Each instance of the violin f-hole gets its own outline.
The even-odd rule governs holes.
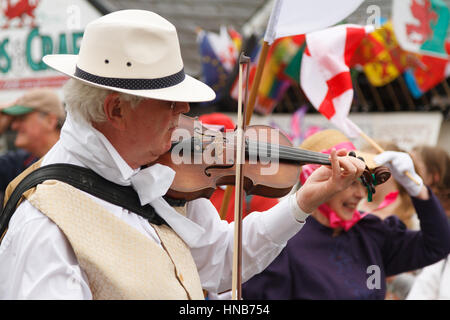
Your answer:
[[[234,166],[234,162],[233,164],[216,165],[212,165],[205,168],[204,171],[205,175],[209,177],[211,177],[211,173],[207,172],[210,170],[213,169],[228,169],[233,167]]]

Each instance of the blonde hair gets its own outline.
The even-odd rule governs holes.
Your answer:
[[[104,112],[103,105],[106,97],[115,91],[107,89],[92,86],[75,79],[69,79],[63,88],[66,107],[67,111],[71,113],[74,117],[80,117],[90,123],[95,122],[101,122],[106,121],[106,116]],[[119,92],[119,98],[129,102],[134,109],[144,98]]]

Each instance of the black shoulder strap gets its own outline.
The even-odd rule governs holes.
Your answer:
[[[120,206],[145,218],[154,224],[160,225],[166,222],[159,216],[151,205],[141,206],[138,195],[134,189],[130,186],[120,186],[105,179],[93,171],[89,169],[70,164],[52,164],[38,168],[25,177],[16,187],[9,198],[0,216],[0,236],[4,233],[20,199],[24,192],[47,180],[56,180],[64,182],[78,189],[89,193],[99,198],[116,205]],[[174,206],[180,206],[184,205],[185,201],[166,198],[169,203]]]

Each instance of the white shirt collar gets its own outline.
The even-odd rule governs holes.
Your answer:
[[[106,179],[121,185],[131,185],[130,177],[135,174],[141,169],[132,169],[123,159],[105,136],[80,117],[75,120],[72,115],[68,112],[64,125],[61,130],[60,139],[67,151],[77,158],[82,163]]]

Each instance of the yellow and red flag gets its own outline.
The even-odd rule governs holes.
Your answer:
[[[354,56],[350,66],[361,65],[370,83],[375,86],[382,86],[387,84],[399,77],[406,69],[415,63],[416,55],[405,51],[400,47],[395,36],[391,22],[387,22],[382,26],[366,36],[362,41]]]

